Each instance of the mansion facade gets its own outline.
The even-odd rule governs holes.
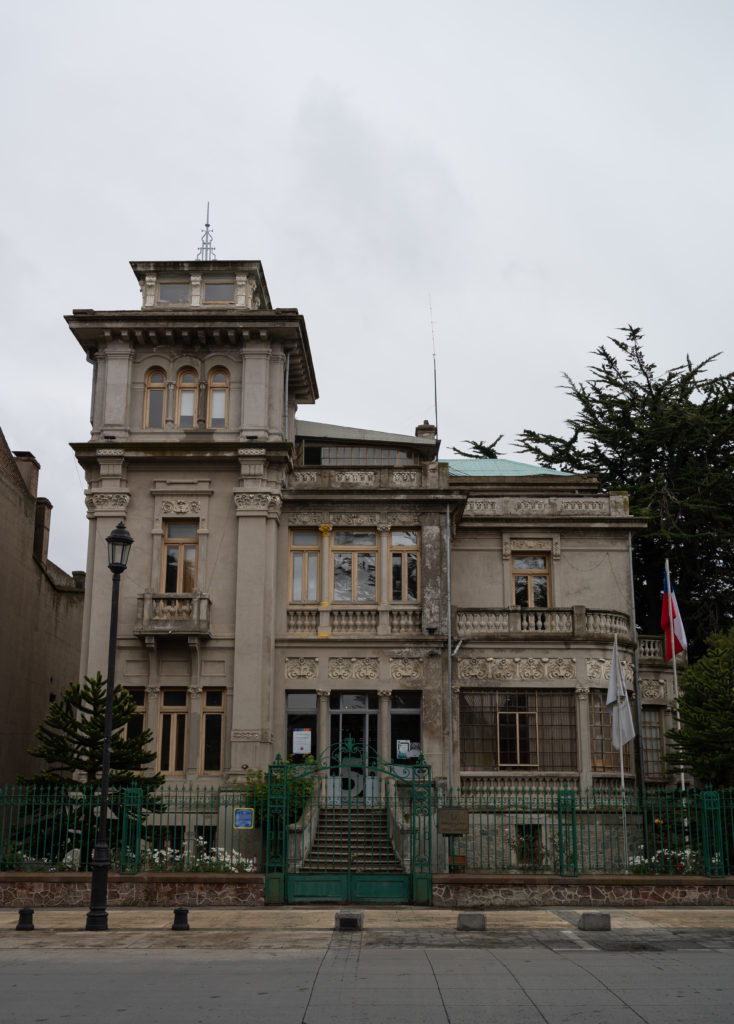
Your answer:
[[[605,705],[613,641],[616,634],[641,736],[646,780],[664,783],[663,746],[673,695],[661,637],[635,637],[630,567],[631,537],[645,524],[630,515],[625,495],[600,493],[595,480],[503,460],[441,459],[435,428],[425,421],[411,435],[329,425],[300,417],[301,407],[316,403],[318,391],[304,317],[294,308],[273,308],[259,261],[133,262],[142,295],[141,309],[119,311],[76,310],[65,319],[94,368],[91,437],[73,448],[86,476],[89,531],[81,675],[93,675],[107,664],[111,581],[104,539],[121,520],[135,540],[121,584],[116,677],[134,695],[139,710],[129,729],[149,727],[155,736],[158,769],[172,782],[227,784],[270,764],[278,754],[299,760],[350,740],[399,765],[424,756],[436,777],[467,790],[494,781],[584,788],[619,777],[619,754],[611,746],[611,720]]]

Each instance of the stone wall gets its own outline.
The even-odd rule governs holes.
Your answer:
[[[568,878],[548,876],[540,877],[458,875],[434,875],[432,881],[432,901],[434,907],[457,909],[498,909],[561,906],[596,907],[734,906],[734,878],[729,877],[715,880],[694,876],[675,877],[628,875],[603,877],[595,876]]]
[[[180,873],[173,874],[150,873],[135,875],[110,875],[108,885],[108,907],[193,907],[197,906],[262,907],[265,900],[265,878],[259,874],[222,874]],[[87,873],[32,873],[0,872],[0,907],[88,907],[90,900],[91,875]]]

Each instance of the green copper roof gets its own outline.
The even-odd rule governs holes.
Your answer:
[[[563,473],[559,471],[500,458],[494,459],[448,459],[449,475],[453,477],[511,477],[535,475],[547,475],[572,476],[573,474]]]

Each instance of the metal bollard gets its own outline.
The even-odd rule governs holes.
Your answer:
[[[35,911],[31,908],[23,908],[19,910],[19,919],[15,930],[34,930],[33,915]]]
[[[174,921],[171,930],[189,930],[190,928],[188,921],[188,908],[183,907],[174,908]]]

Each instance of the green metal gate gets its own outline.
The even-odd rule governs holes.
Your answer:
[[[370,747],[360,745],[349,736],[342,744],[334,744],[318,758],[295,764],[276,758],[268,772],[267,902],[431,903],[431,771],[421,757],[413,763],[395,764],[383,761]]]

